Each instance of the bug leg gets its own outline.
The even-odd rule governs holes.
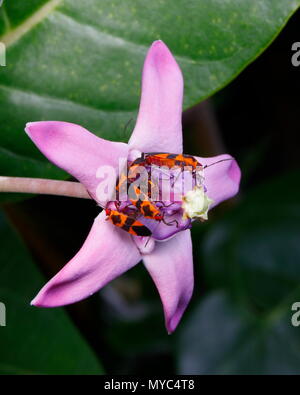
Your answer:
[[[163,219],[162,221],[165,225],[170,226],[172,226],[175,222],[176,224],[177,229],[179,226],[178,221],[175,219],[169,222],[167,222]]]
[[[167,205],[163,202],[160,203],[162,204],[164,208],[167,208],[173,205],[175,203],[173,202],[168,205]]]
[[[172,221],[168,223],[171,224],[175,223],[177,228],[179,227],[179,224],[177,220],[175,219]]]
[[[210,165],[206,165],[202,168],[205,169],[216,164],[226,161],[233,161],[233,158],[225,158],[227,159],[222,159],[213,163],[209,164]]]

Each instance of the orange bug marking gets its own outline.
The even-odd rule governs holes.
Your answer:
[[[148,200],[148,198],[138,187],[134,186],[134,190],[136,195],[136,199],[130,199],[131,202],[145,218],[149,218],[159,222],[161,221],[166,225],[171,226],[175,223],[178,228],[178,223],[176,219],[170,222],[165,222],[164,217],[164,216],[156,206],[155,204]]]
[[[116,186],[116,190],[119,192],[121,189],[122,185],[124,185],[124,182],[125,184],[128,180],[127,176],[123,173],[122,173],[118,181],[118,184]]]
[[[144,217],[147,218],[153,219],[159,221],[163,220],[163,216],[160,211],[153,202],[150,201],[148,196],[140,190],[140,188],[136,186],[133,187],[133,188],[135,196],[131,198],[130,199],[131,202]]]
[[[133,217],[120,212],[116,210],[113,210],[108,208],[104,211],[106,211],[107,219],[108,220],[114,225],[120,228],[133,235],[138,236],[151,236],[152,233],[145,225],[138,221]]]
[[[144,156],[145,163],[149,165],[164,166],[171,168],[177,166],[181,167],[190,166],[195,171],[197,167],[202,166],[193,156],[184,154],[159,153],[145,153]]]

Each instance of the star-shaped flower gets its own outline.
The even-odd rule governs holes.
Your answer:
[[[106,220],[106,213],[104,209],[95,220],[88,237],[79,251],[67,265],[45,285],[32,302],[34,306],[53,307],[65,305],[76,302],[93,294],[112,280],[134,266],[142,260],[155,283],[162,301],[167,331],[171,333],[175,330],[191,298],[194,284],[192,249],[190,230],[160,223],[153,232],[153,237],[145,244],[144,238],[133,236]],[[137,122],[128,144],[103,140],[80,126],[70,123],[50,121],[29,123],[26,127],[27,134],[46,157],[57,166],[63,169],[80,181],[96,201],[105,208],[105,204],[97,196],[97,188],[99,181],[97,170],[102,166],[109,165],[117,170],[119,158],[136,158],[142,153],[157,152],[182,153],[182,131],[181,120],[182,114],[183,80],[180,69],[170,51],[162,41],[155,41],[150,48],[145,59],[142,77],[142,93]],[[206,158],[194,157],[204,168],[204,187],[186,196],[185,204],[189,206],[185,216],[193,215],[206,219],[207,210],[239,192],[240,170],[235,160],[227,154],[221,156]],[[198,205],[192,201],[193,196],[203,199]]]

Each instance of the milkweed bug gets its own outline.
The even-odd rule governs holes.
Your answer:
[[[131,167],[133,168],[138,166],[147,165],[165,166],[171,168],[177,166],[181,167],[190,166],[193,170],[197,170],[197,167],[200,167],[201,170],[224,161],[233,160],[232,158],[228,158],[217,161],[208,165],[203,165],[196,160],[193,156],[185,154],[160,153],[143,153],[141,157],[132,162]]]
[[[193,157],[194,156],[183,154],[160,153],[146,153],[144,159],[145,157],[145,160],[146,164],[151,165],[162,166],[166,166],[170,168],[177,166],[181,167],[190,166],[191,166],[194,171],[198,167],[202,165]]]
[[[135,218],[124,213],[118,212],[120,211],[109,209],[111,208],[106,208],[105,211],[106,211],[107,219],[108,220],[114,225],[120,228],[133,235],[138,236],[151,236],[152,232],[143,224],[135,219]]]
[[[153,202],[150,201],[148,196],[143,193],[138,186],[133,186],[134,196],[131,196],[130,199],[131,202],[144,217],[147,218],[153,219],[159,221],[163,220],[163,215]]]

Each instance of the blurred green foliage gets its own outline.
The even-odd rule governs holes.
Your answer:
[[[22,242],[7,223],[3,215],[0,216],[0,238],[1,242],[0,257],[0,301],[6,305],[7,314],[5,327],[0,327],[0,374],[99,374],[103,372],[95,356],[65,313],[62,309],[40,309],[30,306],[30,301],[42,285],[44,280],[36,267]]]
[[[280,31],[293,11],[300,5],[299,0],[260,0],[250,1],[234,0],[228,1],[210,0],[163,0],[152,2],[137,0],[130,2],[119,0],[91,0],[76,2],[72,0],[36,0],[32,1],[6,0],[0,11],[0,38],[7,46],[7,66],[0,69],[0,173],[7,175],[63,178],[65,174],[52,167],[32,144],[23,132],[26,121],[61,120],[80,124],[102,137],[126,142],[131,130],[124,131],[124,126],[130,118],[135,117],[139,101],[141,69],[146,52],[153,40],[160,39],[164,40],[176,57],[184,73],[185,85],[185,108],[211,95],[233,79],[245,66],[262,52]]]

